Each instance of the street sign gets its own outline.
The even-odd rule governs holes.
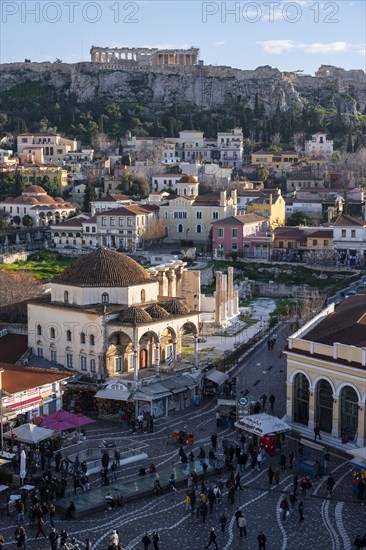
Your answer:
[[[241,397],[239,400],[239,404],[243,406],[246,406],[248,403],[248,399],[245,397]]]

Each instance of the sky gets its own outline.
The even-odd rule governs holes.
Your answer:
[[[366,35],[366,2],[362,0],[347,0],[327,1],[299,0],[295,1],[279,0],[236,1],[166,0],[131,1],[107,0],[90,1],[78,0],[45,0],[33,1],[1,0],[0,63],[18,62],[28,58],[34,62],[53,61],[58,58],[68,63],[90,60],[89,50],[92,45],[114,47],[118,46],[137,47],[182,48],[193,46],[200,48],[200,57],[206,65],[224,65],[244,69],[252,69],[267,64],[283,71],[301,71],[312,74],[323,64],[330,64],[349,69],[366,69],[365,45]]]

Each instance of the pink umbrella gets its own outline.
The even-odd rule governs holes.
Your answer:
[[[87,424],[95,422],[96,421],[80,413],[77,414],[62,410],[52,413],[48,415],[42,419],[42,425],[49,427],[58,431],[61,431],[69,429],[75,429]]]
[[[41,426],[45,426],[56,431],[64,431],[70,429],[76,429],[76,426],[64,420],[62,421],[55,419],[50,419],[44,418]]]

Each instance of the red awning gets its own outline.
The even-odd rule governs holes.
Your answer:
[[[22,409],[26,407],[28,407],[32,405],[36,405],[42,402],[42,398],[38,396],[21,402],[7,405],[6,408],[13,410],[16,409]]]

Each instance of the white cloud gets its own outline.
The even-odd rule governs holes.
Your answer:
[[[281,54],[296,50],[301,51],[307,54],[337,54],[346,52],[350,50],[354,50],[361,55],[365,55],[365,44],[352,44],[344,41],[340,41],[328,43],[308,43],[308,44],[291,40],[268,40],[257,42],[267,54]]]
[[[224,45],[226,41],[224,40],[220,41],[218,41],[211,44],[215,46],[220,46]]]

